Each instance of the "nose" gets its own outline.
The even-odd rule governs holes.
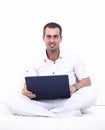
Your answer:
[[[51,37],[50,40],[51,43],[54,42],[54,37]]]

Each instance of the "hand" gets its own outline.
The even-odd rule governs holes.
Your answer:
[[[35,98],[36,96],[36,94],[34,94],[30,91],[27,90],[27,88],[26,84],[24,84],[24,88],[22,90],[22,94],[30,98]]]
[[[76,92],[76,90],[75,86],[70,86],[70,92],[72,93]]]

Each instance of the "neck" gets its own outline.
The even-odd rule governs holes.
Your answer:
[[[46,51],[46,52],[48,59],[53,60],[51,61],[56,61],[58,59],[60,51],[58,50],[56,51]]]

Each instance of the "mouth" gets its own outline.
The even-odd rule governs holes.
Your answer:
[[[52,48],[54,48],[56,45],[57,44],[51,43],[48,45]]]

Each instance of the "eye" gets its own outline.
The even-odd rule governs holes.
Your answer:
[[[51,35],[47,35],[46,38],[49,39],[51,38]]]
[[[46,35],[46,38],[49,39],[54,38],[52,39],[56,39],[60,36],[58,35]]]
[[[60,36],[57,35],[52,36],[55,38],[53,39],[56,39]]]

